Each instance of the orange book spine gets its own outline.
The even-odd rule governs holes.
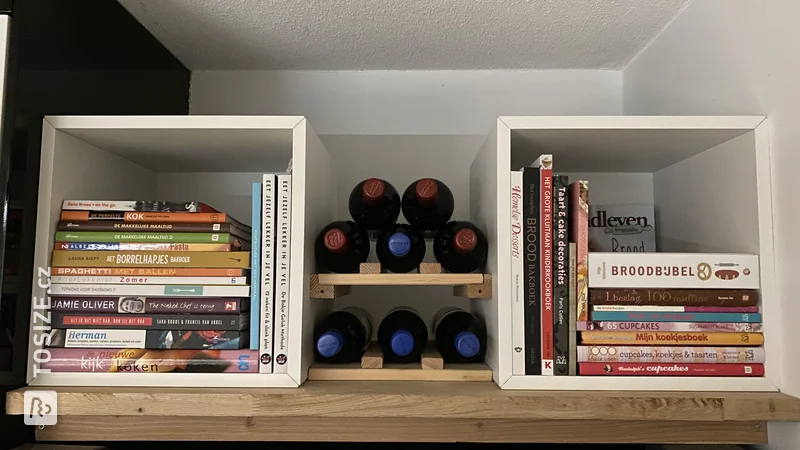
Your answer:
[[[109,212],[101,211],[81,211],[63,210],[61,213],[61,220],[68,221],[85,221],[100,220],[134,222],[162,222],[185,223],[204,223],[227,222],[227,215],[224,213],[197,213],[175,212],[131,212],[113,211]]]
[[[720,345],[731,346],[755,346],[764,344],[763,333],[710,332],[649,332],[583,331],[580,336],[583,344],[633,345],[689,345],[712,346]]]
[[[214,269],[210,268],[165,268],[151,267],[145,268],[129,267],[52,267],[50,272],[51,276],[56,275],[111,276],[157,276],[192,277],[196,276],[201,277],[237,277],[247,275],[247,269],[221,268]]]

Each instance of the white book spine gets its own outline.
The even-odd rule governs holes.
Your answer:
[[[589,288],[679,288],[702,289],[760,289],[759,260],[757,255],[741,254],[671,253],[589,253]]]
[[[108,284],[51,284],[47,294],[54,295],[62,295],[66,296],[75,295],[120,296],[166,296],[173,297],[177,296],[196,297],[249,297],[250,289],[249,285],[233,286],[210,286],[188,285],[140,285]]]
[[[62,284],[103,284],[148,285],[156,284],[161,285],[240,285],[247,285],[247,277],[169,277],[147,276],[79,276],[57,275],[50,278],[51,283]]]
[[[685,312],[686,308],[683,306],[663,306],[641,305],[591,305],[592,311],[596,311],[600,312],[607,311],[616,311],[639,312]]]
[[[525,375],[525,307],[524,284],[523,275],[524,271],[523,248],[524,243],[523,218],[522,171],[511,171],[511,178],[510,204],[511,210],[511,243],[512,305],[512,344],[513,348],[512,375]]]
[[[277,233],[276,249],[277,253],[276,264],[276,272],[275,323],[275,358],[274,373],[288,373],[288,339],[290,256],[290,239],[292,176],[287,174],[280,174],[278,178]]]
[[[277,180],[275,174],[265,174],[263,178],[261,236],[261,297],[260,306],[262,313],[260,319],[260,360],[259,373],[273,373],[273,350],[274,338],[273,319],[274,313],[273,309],[275,289],[275,238],[276,232],[275,228],[276,184]]]

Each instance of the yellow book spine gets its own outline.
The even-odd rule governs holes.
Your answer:
[[[53,251],[52,266],[67,267],[158,267],[181,268],[250,268],[250,252],[204,252],[182,251],[57,251]]]
[[[601,331],[583,331],[580,336],[583,344],[635,345],[649,345],[653,346],[664,345],[672,346],[683,345],[713,346],[718,345],[735,346],[739,345],[746,346],[755,346],[764,344],[763,333],[732,332],[631,332]]]

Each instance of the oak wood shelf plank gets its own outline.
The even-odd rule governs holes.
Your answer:
[[[67,416],[59,416],[58,424],[36,431],[37,441],[255,441],[335,441],[358,442],[438,442],[579,443],[587,442],[606,443],[723,443],[758,444],[767,442],[767,426],[764,422],[750,421],[739,422],[645,421],[543,420],[535,421],[516,419],[474,419],[366,418],[355,420],[344,418],[298,417],[212,417],[200,415],[196,417],[173,417],[166,421],[162,418],[150,416],[125,417],[121,416]]]
[[[387,273],[362,273],[344,274],[322,273],[317,275],[319,284],[324,285],[336,286],[338,285],[347,286],[404,285],[443,285],[447,286],[468,284],[473,285],[482,285],[484,282],[484,274],[462,274],[446,273],[432,274],[410,273],[403,274]]]

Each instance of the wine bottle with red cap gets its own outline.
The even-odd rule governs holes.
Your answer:
[[[444,361],[448,363],[475,363],[483,361],[486,349],[486,331],[485,324],[477,317],[463,309],[452,307],[441,308],[433,317],[432,329],[438,349]]]
[[[378,328],[378,344],[383,354],[384,360],[388,362],[405,363],[419,361],[428,340],[428,332],[424,322],[417,312],[413,309],[408,307],[399,307],[390,311],[381,322]]]
[[[317,237],[315,245],[315,256],[318,266],[336,273],[351,273],[358,272],[360,264],[367,261],[370,249],[369,237],[366,231],[351,221],[335,221],[324,227]]]
[[[433,250],[436,259],[446,271],[454,273],[467,273],[482,269],[488,255],[488,243],[484,234],[477,226],[467,221],[451,221],[439,230],[434,239]]]
[[[376,246],[376,255],[383,268],[393,273],[407,273],[417,269],[424,258],[426,251],[425,241],[421,233],[407,224],[392,224],[381,230],[377,237]]]
[[[339,364],[359,361],[371,340],[373,327],[371,317],[365,310],[355,307],[349,307],[332,313],[322,322],[315,327],[314,336],[316,361]]]
[[[402,211],[405,218],[412,226],[423,231],[439,229],[449,221],[454,211],[454,197],[448,186],[439,180],[428,178],[423,178],[412,183],[405,191],[402,198]]]
[[[353,188],[349,197],[348,207],[353,220],[366,230],[378,230],[396,222],[401,210],[401,204],[400,197],[396,189],[387,181],[376,178],[371,178],[361,182]]]

